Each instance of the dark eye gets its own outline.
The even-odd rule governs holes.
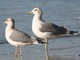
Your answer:
[[[35,11],[37,11],[36,9]]]

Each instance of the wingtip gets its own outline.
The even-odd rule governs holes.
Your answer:
[[[77,35],[78,33],[78,31],[70,31],[69,33],[73,35]]]
[[[43,41],[45,40],[37,37],[36,36],[36,40],[41,44],[45,44],[47,42]]]

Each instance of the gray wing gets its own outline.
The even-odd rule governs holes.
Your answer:
[[[46,22],[45,21],[42,25],[42,27],[40,29],[41,32],[51,32],[56,35],[57,34],[65,34],[67,31],[67,29],[61,26],[58,26],[52,23]]]
[[[14,29],[9,38],[13,40],[18,42],[31,43],[33,42],[30,36],[29,35],[18,30]]]

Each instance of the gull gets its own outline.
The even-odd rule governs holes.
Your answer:
[[[48,49],[48,39],[53,38],[55,38],[61,36],[65,36],[67,34],[68,35],[69,34],[73,34],[78,32],[76,31],[70,31],[66,28],[62,26],[59,26],[55,24],[50,22],[46,22],[46,21],[42,19],[42,15],[43,13],[41,9],[39,8],[35,8],[30,12],[27,13],[30,14],[34,14],[34,16],[32,22],[32,30],[35,35],[40,38],[44,39],[46,41],[45,48],[47,51]],[[45,59],[48,60],[48,59],[49,58]]]
[[[18,47],[20,47],[20,56],[22,56],[22,47],[26,45],[39,44],[38,40],[34,37],[29,35],[26,33],[22,32],[15,28],[15,20],[13,18],[9,18],[3,23],[7,24],[7,26],[5,30],[5,36],[7,41],[12,45],[16,47],[15,52],[16,58],[18,54]]]

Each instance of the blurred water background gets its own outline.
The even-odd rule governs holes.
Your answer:
[[[63,26],[69,29],[70,30],[80,31],[80,0],[0,0],[0,60],[15,60],[13,56],[15,48],[16,47],[14,47],[9,44],[5,44],[6,42],[5,35],[4,37],[5,33],[5,29],[6,25],[2,23],[8,18],[10,18],[10,17],[15,19],[16,23],[16,28],[22,31],[34,36],[33,31],[32,33],[31,27],[33,15],[30,15],[32,16],[26,14],[26,12],[28,12],[32,10],[32,9],[36,7],[40,7],[43,11],[43,18],[45,21],[49,21],[61,26]],[[73,37],[67,37],[55,39],[49,41],[49,56],[50,60],[80,60],[79,53],[80,55],[80,38],[79,36],[75,36]],[[23,60],[45,60],[44,47],[44,45],[34,45],[32,46],[24,47],[23,50]]]

